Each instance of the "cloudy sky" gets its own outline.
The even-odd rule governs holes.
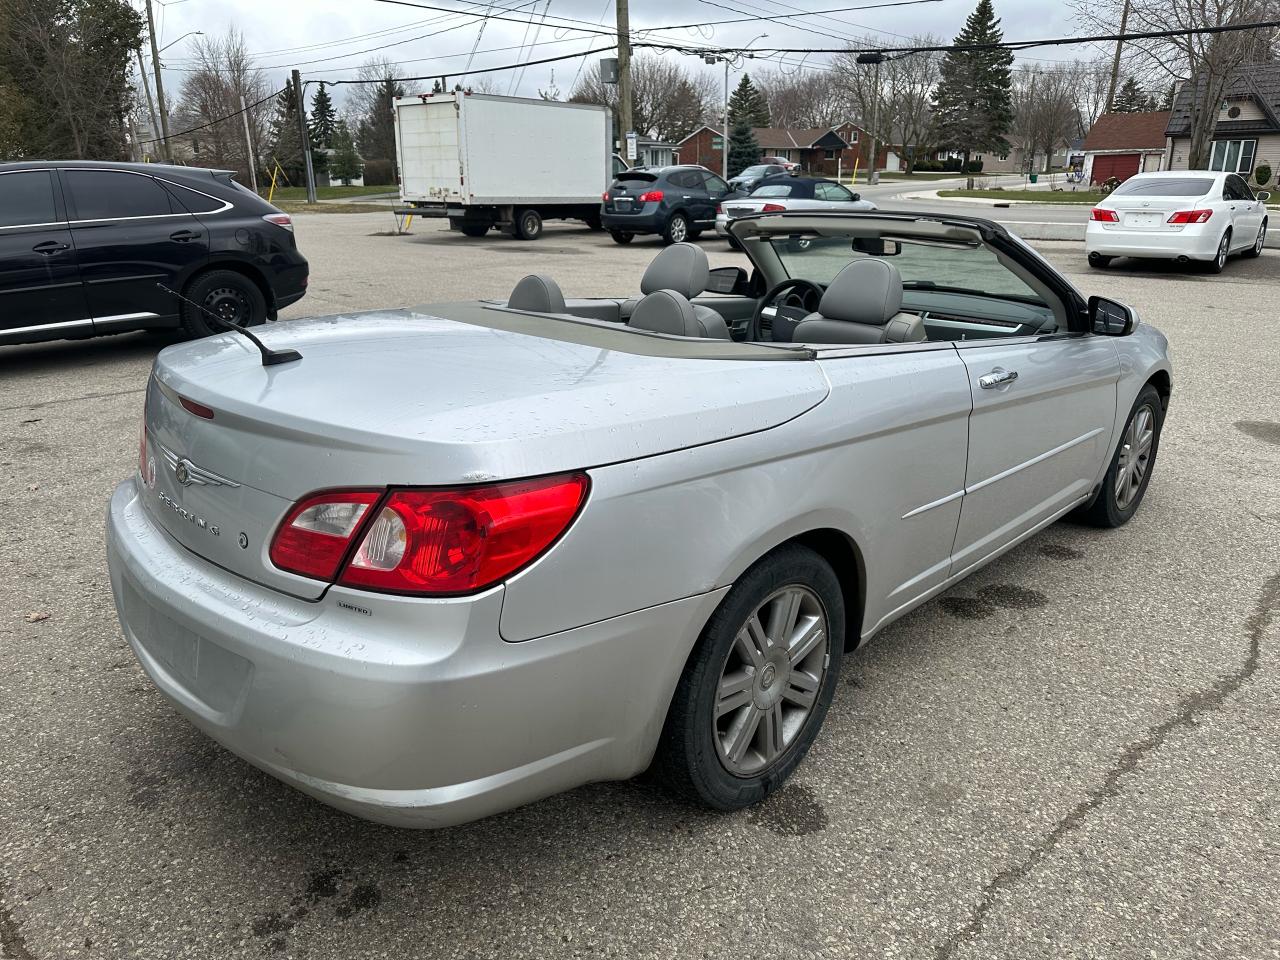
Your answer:
[[[361,61],[380,55],[397,63],[399,77],[446,73],[456,78],[470,65],[472,70],[587,51],[611,43],[607,33],[613,25],[613,0],[549,0],[482,0],[420,0],[431,7],[465,12],[461,14],[375,0],[162,0],[155,0],[161,46],[177,41],[164,55],[166,88],[178,92],[191,39],[178,40],[189,30],[214,35],[238,28],[274,82],[296,66],[308,80],[353,78]],[[693,46],[742,46],[763,33],[755,48],[833,47],[869,33],[893,43],[913,34],[932,32],[949,39],[960,29],[976,0],[935,0],[875,8],[878,0],[630,0],[633,39]],[[995,0],[1007,39],[1041,38],[1075,33],[1069,6],[1037,0]],[[567,96],[584,58],[494,74],[498,92],[534,96],[554,82]],[[820,55],[776,54],[763,63],[775,68],[819,70],[827,58]],[[1060,59],[1092,55],[1087,47],[1030,50],[1035,62],[1047,66]],[[727,21],[859,6],[865,8],[826,15],[731,23]],[[486,8],[505,19],[481,19]],[[690,66],[705,69],[697,57],[688,56]],[[684,25],[720,23],[692,28]]]

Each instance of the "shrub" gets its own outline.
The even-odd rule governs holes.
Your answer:
[[[959,172],[962,168],[963,162],[961,158],[955,157],[948,157],[943,164],[942,168],[944,171]]]
[[[1272,174],[1272,168],[1267,164],[1262,164],[1257,166],[1254,172],[1254,178],[1259,186],[1265,186],[1271,178]]]
[[[394,162],[388,159],[367,159],[363,163],[364,181],[365,185],[390,185],[396,183]]]
[[[980,160],[971,160],[967,167],[967,172],[971,174],[982,173],[984,162]]]

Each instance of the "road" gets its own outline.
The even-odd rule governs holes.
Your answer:
[[[965,178],[951,180],[933,180],[914,182],[895,181],[873,185],[861,184],[856,189],[866,199],[871,200],[884,209],[952,213],[983,217],[1011,226],[1016,232],[1017,224],[1036,223],[1066,224],[1083,226],[1087,221],[1090,207],[1086,205],[1071,206],[1063,205],[1040,207],[1014,204],[1007,208],[996,208],[987,203],[975,203],[953,200],[908,199],[905,194],[936,190],[959,189],[965,187]],[[1021,188],[1023,181],[1020,176],[983,178],[993,186],[1003,186],[1007,189]],[[1048,202],[1053,196],[1045,191],[1044,198]]]
[[[354,820],[298,794],[220,749],[181,720],[141,674],[115,622],[103,554],[103,510],[112,485],[133,470],[142,390],[157,343],[141,335],[0,350],[0,572],[0,951],[11,960],[225,958],[850,958],[1279,958],[1275,905],[1280,899],[1280,736],[1276,654],[1280,630],[1280,344],[1271,327],[1280,310],[1280,253],[1234,263],[1218,278],[1169,267],[1089,272],[1078,244],[1043,244],[1044,253],[1087,291],[1123,298],[1168,333],[1176,366],[1173,401],[1153,484],[1134,522],[1109,533],[1060,523],[895,625],[850,659],[822,736],[789,785],[759,808],[726,817],[682,806],[645,781],[595,785],[465,827],[437,833],[409,833]],[[632,293],[658,244],[639,240],[625,249],[583,229],[552,225],[538,243],[454,237],[428,223],[408,237],[389,236],[390,214],[299,215],[297,233],[314,266],[312,292],[288,316],[504,293],[534,269],[558,277],[569,296]],[[705,240],[715,262],[736,262],[721,242]]]

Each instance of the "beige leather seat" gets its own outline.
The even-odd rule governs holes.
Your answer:
[[[701,248],[689,243],[677,243],[666,248],[648,265],[641,282],[641,292],[646,295],[661,291],[673,291],[689,301],[706,291],[709,272],[707,256]],[[706,333],[690,335],[729,339],[728,324],[716,310],[700,305],[690,304]],[[631,316],[639,306],[629,302],[623,306],[624,316]]]
[[[818,311],[810,314],[797,324],[790,339],[795,343],[860,344],[920,342],[928,338],[920,315],[900,311],[903,295],[903,284],[898,270],[886,260],[866,258],[850,262],[828,286],[820,302]]]
[[[717,339],[729,339],[728,329],[723,319],[713,311],[700,311],[684,296],[675,290],[663,289],[650,293],[638,302],[628,322],[629,326],[633,328],[686,337]]]

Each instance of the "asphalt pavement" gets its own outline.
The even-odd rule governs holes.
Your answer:
[[[93,958],[801,958],[1280,957],[1275,904],[1280,901],[1280,718],[1276,655],[1280,624],[1280,252],[1230,264],[1222,276],[1120,262],[1104,273],[1088,269],[1079,243],[1040,246],[1084,291],[1125,299],[1169,335],[1175,367],[1173,398],[1152,485],[1135,520],[1116,532],[1058,524],[885,631],[851,658],[821,738],[788,785],[759,808],[723,816],[680,805],[645,780],[594,785],[465,827],[423,834],[366,824],[304,797],[220,749],[177,716],[136,665],[116,623],[103,556],[103,513],[111,487],[133,469],[144,381],[158,342],[143,335],[0,349],[0,816],[0,955],[13,960]],[[541,241],[470,240],[419,221],[412,236],[395,236],[390,213],[298,216],[298,239],[314,266],[311,293],[286,316],[505,294],[524,273],[548,272],[572,295],[633,294],[656,242],[619,247],[582,227],[551,225]],[[742,262],[719,241],[705,240],[715,263]]]

